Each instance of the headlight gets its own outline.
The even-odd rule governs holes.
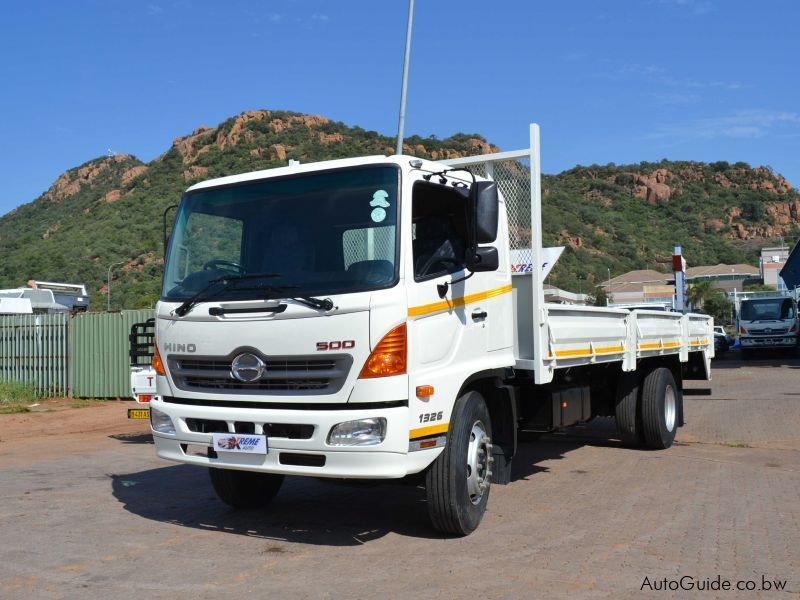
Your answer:
[[[368,418],[340,423],[332,427],[327,438],[327,444],[333,446],[360,446],[375,445],[380,443],[385,439],[387,422],[385,418]]]
[[[166,414],[156,409],[151,406],[150,411],[150,418],[151,428],[156,432],[168,434],[175,434],[176,432],[174,425],[170,417]]]

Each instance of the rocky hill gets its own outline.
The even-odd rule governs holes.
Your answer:
[[[147,164],[129,155],[101,157],[62,174],[44,195],[0,218],[0,287],[17,287],[30,278],[87,283],[97,309],[105,305],[107,268],[112,262],[123,261],[116,269],[112,306],[129,308],[149,306],[157,299],[162,266],[161,215],[190,183],[203,179],[283,165],[291,158],[304,162],[371,154],[393,154],[393,139],[315,115],[262,110],[243,113],[213,128],[200,127],[187,136],[176,139],[164,154]],[[615,273],[646,266],[667,268],[673,243],[682,243],[689,263],[755,262],[758,248],[782,235],[787,241],[796,238],[800,229],[800,195],[782,178],[765,167],[752,168],[746,164],[675,162],[579,167],[544,179],[545,244],[568,246],[549,281],[558,286],[586,290],[606,278],[608,267]],[[406,139],[405,153],[433,159],[490,153],[498,150],[478,134],[458,134],[443,140],[414,136]]]
[[[781,237],[789,244],[800,236],[800,196],[785,179],[765,167],[752,168],[745,163],[708,163],[665,161],[657,163],[578,167],[554,176],[546,176],[543,183],[545,244],[566,245],[568,249],[554,271],[551,283],[576,290],[576,279],[580,276],[592,286],[606,279],[609,267],[614,275],[637,267],[670,270],[672,247],[679,242],[690,265],[744,262],[757,265],[759,248],[779,241]]]

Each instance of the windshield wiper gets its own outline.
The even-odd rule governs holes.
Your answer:
[[[293,297],[294,300],[309,307],[320,309],[328,312],[334,308],[334,304],[331,298],[322,299],[310,296],[300,296],[296,297]]]
[[[174,312],[177,316],[182,317],[189,313],[194,306],[201,302],[210,300],[219,294],[227,290],[250,291],[263,291],[281,295],[288,290],[299,286],[254,285],[246,287],[234,286],[237,282],[246,280],[275,278],[282,275],[275,273],[254,273],[249,274],[225,276],[212,280],[204,287],[182,303]],[[300,296],[291,298],[296,301],[307,306],[328,312],[334,308],[334,302],[329,298],[322,299],[311,296]],[[212,294],[207,295],[208,291],[218,284],[223,285]]]
[[[235,275],[219,277],[208,282],[208,284],[202,288],[191,297],[183,302],[179,307],[175,309],[174,314],[183,317],[197,304],[202,301],[206,301],[210,299],[215,295],[229,289],[231,285],[237,281],[264,278],[270,278],[279,277],[281,274],[271,273],[253,273],[251,274]],[[207,297],[203,297],[210,289],[222,282],[222,287],[213,294]],[[272,291],[281,291],[286,288],[281,287],[269,286]],[[262,287],[252,288],[255,289],[262,289]]]

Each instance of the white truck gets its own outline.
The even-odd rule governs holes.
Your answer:
[[[743,358],[750,358],[761,349],[780,349],[795,352],[798,346],[798,312],[797,301],[788,294],[775,293],[775,295],[750,298],[741,300],[738,313],[738,331],[741,350]]]
[[[149,419],[149,404],[156,393],[156,373],[152,366],[152,361],[154,357],[154,339],[155,319],[151,318],[143,322],[134,323],[130,329],[129,338],[130,377],[131,396],[139,406],[128,409],[128,419]]]
[[[541,247],[541,199],[538,126],[532,124],[530,149],[439,163],[408,156],[372,156],[285,167],[211,180],[194,185],[184,193],[169,240],[162,293],[156,309],[157,396],[151,402],[151,423],[158,457],[208,467],[214,489],[223,501],[235,507],[265,506],[277,494],[285,475],[362,479],[396,479],[424,472],[431,522],[440,531],[464,536],[479,526],[493,484],[509,483],[519,430],[552,431],[601,416],[615,416],[623,443],[668,449],[683,418],[682,381],[709,378],[713,344],[713,320],[702,315],[544,304],[542,258],[554,254]]]

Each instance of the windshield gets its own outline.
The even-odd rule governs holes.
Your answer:
[[[218,279],[235,275],[249,275],[254,280],[264,273],[266,286],[227,286],[212,295],[214,300],[334,294],[388,288],[397,282],[397,231],[399,171],[395,166],[377,166],[323,172],[188,192],[182,201],[170,241],[162,291],[162,300],[185,301]]]
[[[795,318],[795,310],[792,300],[788,298],[774,298],[768,299],[747,300],[742,302],[740,319],[745,321],[768,320],[783,320]]]

